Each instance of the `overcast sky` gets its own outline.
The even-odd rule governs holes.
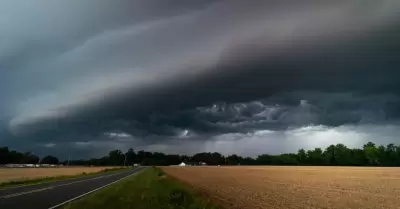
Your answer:
[[[294,152],[300,148],[324,147],[330,144],[342,143],[350,147],[360,147],[369,140],[382,145],[391,142],[399,144],[400,92],[400,0],[279,1],[275,0],[253,1],[231,0],[183,0],[59,1],[19,2],[0,0],[0,146],[7,146],[20,151],[32,151],[41,155],[53,154],[63,158],[71,154],[78,158],[96,157],[106,154],[113,148],[125,151],[129,148],[188,154],[205,151],[216,151],[226,154],[235,153],[250,156],[266,153]]]

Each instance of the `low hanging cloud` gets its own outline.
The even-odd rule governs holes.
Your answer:
[[[225,154],[239,153],[248,156],[252,156],[266,152],[270,153],[291,152],[301,148],[307,148],[324,147],[333,143],[342,143],[352,147],[359,147],[368,141],[374,141],[380,143],[395,143],[399,121],[396,111],[400,101],[398,96],[389,94],[385,95],[357,95],[349,93],[291,92],[255,101],[240,103],[218,103],[210,105],[166,113],[154,113],[140,119],[136,118],[112,120],[76,121],[66,124],[50,126],[44,131],[33,132],[26,135],[26,142],[34,137],[36,143],[44,143],[47,149],[51,143],[56,148],[55,143],[59,143],[63,147],[71,147],[83,153],[107,154],[110,149],[127,149],[127,147],[172,153],[181,152],[186,154],[203,151],[219,151]],[[20,136],[20,140],[25,137]]]
[[[219,152],[225,155],[236,154],[253,157],[263,153],[276,154],[292,152],[296,152],[302,148],[306,149],[324,148],[334,143],[342,143],[351,148],[359,148],[368,141],[372,141],[384,144],[394,143],[398,143],[398,137],[399,133],[398,124],[388,125],[347,125],[335,127],[319,126],[310,126],[287,130],[279,130],[275,131],[261,130],[251,133],[231,133],[214,135],[206,140],[200,140],[196,137],[192,136],[183,138],[179,137],[171,138],[167,141],[161,141],[149,144],[144,142],[143,139],[117,140],[109,140],[77,142],[60,142],[49,149],[47,144],[41,146],[37,146],[35,150],[44,154],[53,153],[63,157],[72,156],[76,157],[98,156],[107,155],[111,149],[117,149],[126,150],[131,147],[136,150],[140,150],[144,149],[150,151],[162,152],[175,154],[177,153],[190,155],[199,152]]]
[[[1,142],[14,147],[38,149],[35,144],[54,144],[51,149],[57,150],[58,144],[70,144],[74,147],[96,146],[98,151],[129,144],[145,148],[175,147],[168,150],[196,150],[188,148],[217,142],[220,137],[239,136],[251,145],[256,133],[284,133],[308,127],[326,127],[321,132],[335,130],[339,127],[396,126],[399,116],[400,62],[397,58],[400,50],[397,38],[400,34],[399,13],[400,3],[395,0],[374,1],[370,0],[342,0],[331,2],[308,1],[304,2],[287,1],[226,1],[220,0],[198,1],[125,0],[117,2],[73,2],[37,4],[2,3],[0,18],[0,25],[2,35],[0,39],[0,95],[3,101],[0,105]],[[175,144],[176,140],[186,140],[187,149]],[[270,138],[275,136],[266,134],[262,138]]]

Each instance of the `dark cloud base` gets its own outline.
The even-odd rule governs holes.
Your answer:
[[[262,33],[242,42],[229,45],[223,49],[215,63],[190,67],[182,67],[182,71],[161,71],[160,79],[155,82],[136,86],[132,85],[122,89],[110,89],[105,92],[100,92],[101,98],[94,101],[89,100],[79,104],[55,108],[55,112],[59,111],[66,114],[50,117],[39,117],[14,125],[7,120],[3,120],[5,129],[1,131],[4,144],[13,145],[35,143],[41,144],[53,142],[64,143],[99,141],[114,141],[105,133],[125,133],[145,144],[163,143],[180,137],[189,136],[198,141],[206,141],[223,134],[244,134],[263,130],[280,131],[310,126],[320,126],[337,127],[346,125],[398,123],[400,115],[400,60],[398,56],[400,52],[400,25],[399,21],[374,22],[364,30],[358,29],[356,24],[348,26],[343,22],[343,27],[326,26],[310,33],[306,29],[314,29],[311,23],[320,24],[314,18],[310,24],[293,31],[287,40],[272,42],[269,36]],[[185,4],[180,0],[174,2],[174,7],[158,1],[139,1],[146,14],[130,16],[129,10],[123,9],[120,15],[114,15],[115,19],[102,22],[102,27],[106,28],[144,21],[157,20],[208,8],[211,4],[220,1],[194,2]],[[7,76],[0,77],[1,84],[0,95],[6,95],[7,79],[24,75],[19,63],[41,62],[42,57],[36,61],[33,51],[43,46],[38,42],[32,46],[28,44],[26,49],[0,62],[0,68],[19,69]],[[259,13],[263,8],[275,15],[268,7],[279,9],[289,16],[295,14],[292,7],[285,8],[285,4],[270,1],[258,7],[256,2],[249,4],[247,9],[256,8]],[[241,11],[239,1],[222,8],[220,13],[214,14],[222,24],[225,18],[233,16],[228,12]],[[166,33],[165,39],[150,31],[148,36],[160,42],[159,49],[164,53],[171,44],[163,43],[174,35],[182,35],[182,40],[187,34]],[[349,22],[366,13],[376,14],[373,8],[363,7],[356,11],[354,16],[349,17]],[[318,3],[313,11],[331,8],[328,4]],[[96,34],[102,29],[91,29],[89,34]],[[9,86],[23,89],[20,84],[14,83]],[[211,29],[218,28],[218,23],[210,25]],[[208,18],[204,18],[194,22],[200,24]],[[150,52],[157,51],[148,46]],[[122,9],[115,5],[115,11]],[[353,21],[366,25],[370,23]],[[33,70],[25,75],[35,74]],[[189,48],[184,50],[191,51],[196,49]],[[190,35],[194,31],[185,31]],[[126,7],[133,6],[127,2]],[[8,114],[1,112],[0,116]],[[44,84],[40,88],[48,87]]]
[[[167,112],[155,111],[145,116],[137,117],[121,117],[71,118],[61,119],[43,124],[40,130],[26,134],[28,138],[34,137],[38,141],[48,142],[53,140],[60,141],[67,141],[79,139],[84,141],[110,139],[103,135],[108,132],[123,133],[128,133],[133,136],[145,138],[149,137],[158,140],[166,140],[170,137],[176,137],[187,131],[192,134],[203,136],[202,140],[214,135],[230,133],[246,133],[261,130],[281,130],[312,125],[323,125],[333,127],[352,124],[379,124],[398,121],[399,114],[400,97],[394,94],[379,94],[371,95],[347,93],[299,92],[290,92],[292,93],[277,94],[265,99],[241,103],[234,103],[218,102],[211,105]]]

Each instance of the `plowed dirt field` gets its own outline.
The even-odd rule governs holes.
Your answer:
[[[171,166],[162,168],[166,173],[192,186],[229,209],[264,209],[291,208],[295,209],[304,208],[336,208],[340,209],[355,208],[400,208],[400,168],[345,167],[302,167],[266,166],[257,167],[237,166],[227,167],[223,166],[185,167]]]

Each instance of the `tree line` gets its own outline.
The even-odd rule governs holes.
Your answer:
[[[8,147],[0,147],[0,165],[3,164],[58,164],[59,162],[58,158],[50,155],[46,156],[41,159],[36,155],[30,152],[26,152],[22,153],[12,150],[11,149],[10,151]]]
[[[98,165],[102,166],[109,165],[131,165],[135,164],[148,165],[176,165],[182,162],[189,164],[196,164],[205,163],[208,165],[324,165],[328,166],[332,165],[355,166],[400,166],[400,147],[393,144],[377,146],[370,141],[361,148],[357,148],[351,149],[342,144],[332,145],[324,149],[318,148],[311,150],[300,149],[297,153],[287,153],[278,155],[262,154],[254,158],[235,155],[224,156],[218,152],[210,153],[208,152],[198,153],[191,156],[184,155],[166,154],[159,152],[135,151],[131,148],[125,154],[120,150],[111,150],[107,156],[99,158],[65,161],[61,162],[62,164],[77,165]],[[0,149],[0,164],[13,163],[38,163],[38,157],[29,153],[19,153],[15,151],[10,151],[6,146]],[[39,162],[45,164],[58,164],[58,159],[52,156],[46,156]]]

